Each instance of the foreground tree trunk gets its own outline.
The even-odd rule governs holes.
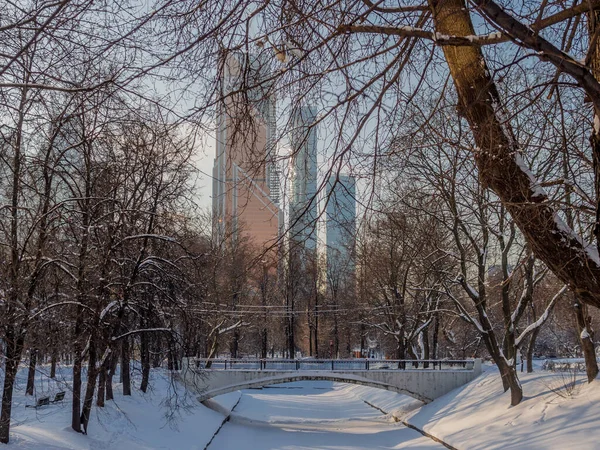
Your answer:
[[[533,359],[535,348],[536,339],[542,327],[538,327],[532,332],[528,346],[527,353],[527,364],[526,369],[527,373],[533,373]]]
[[[575,299],[574,308],[578,332],[583,354],[585,359],[586,371],[588,382],[592,382],[598,375],[599,371],[593,340],[593,331],[591,327],[591,319],[587,313],[587,308],[577,299]]]
[[[150,358],[148,337],[147,333],[141,333],[140,338],[140,356],[142,368],[142,378],[140,386],[140,390],[145,393],[148,389],[150,370]],[[145,326],[145,324],[142,325]]]
[[[107,399],[108,381],[109,373],[111,369],[112,353],[109,345],[104,356],[100,363],[98,370],[98,386],[97,401],[96,403],[98,407],[105,407],[105,400]],[[112,398],[112,388],[111,390],[111,400]],[[112,379],[111,381],[111,389],[112,387]]]
[[[12,327],[8,327],[6,334],[6,352],[4,380],[2,400],[2,407],[0,415],[0,443],[9,443],[10,422],[12,407],[12,398],[14,385],[24,343],[24,333]]]
[[[600,263],[586,250],[585,246],[569,227],[556,218],[556,212],[549,203],[548,196],[534,185],[528,173],[523,170],[519,147],[509,123],[499,119],[499,96],[480,48],[475,46],[460,46],[444,45],[443,50],[459,98],[459,112],[468,122],[477,146],[474,155],[482,183],[494,191],[506,207],[537,256],[564,282],[577,292],[582,302],[600,307]],[[430,0],[436,32],[442,35],[466,37],[475,34],[467,6],[463,0]],[[572,74],[594,101],[595,105],[600,102],[600,88],[597,82],[584,73],[575,73],[575,69],[567,64],[563,69]],[[511,29],[511,33],[520,36],[533,46],[533,40],[540,46],[541,38],[531,34],[526,27]],[[502,27],[507,26],[505,17],[498,13],[490,18]],[[550,53],[544,53],[555,65],[565,64],[564,57],[555,57]],[[485,0],[477,0],[476,4],[484,4]],[[484,5],[486,12],[491,5]],[[510,26],[516,26],[513,19]]]
[[[74,354],[73,359],[73,381],[72,388],[73,392],[72,403],[72,421],[71,425],[72,429],[78,432],[81,432],[81,388],[82,382],[81,375],[83,359],[81,342],[80,342],[82,331],[82,324],[83,320],[82,316],[83,312],[81,307],[77,305],[77,317],[75,327],[75,341],[73,347]]]
[[[122,383],[123,395],[127,396],[131,396],[131,389],[130,366],[130,360],[129,337],[124,337],[121,342],[121,369]]]
[[[30,355],[28,373],[26,391],[26,395],[34,395],[35,373],[37,361],[37,349],[31,347],[30,351]]]
[[[114,375],[116,371],[118,363],[118,354],[114,350],[112,346],[111,351],[109,358],[109,368],[106,379],[105,388],[105,396],[107,401],[114,399],[113,388],[112,384]]]
[[[51,358],[50,376],[53,380],[56,376],[56,368],[57,364],[58,356],[57,352],[55,348],[52,349]]]
[[[83,428],[83,433],[87,434],[88,425],[92,407],[98,370],[97,367],[97,351],[94,336],[92,336],[89,347],[88,358],[89,356],[86,390],[80,420],[81,425]]]

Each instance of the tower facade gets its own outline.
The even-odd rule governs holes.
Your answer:
[[[298,109],[292,118],[292,131],[291,135],[292,161],[291,192],[289,210],[290,229],[289,234],[291,240],[302,245],[305,250],[315,252],[317,245],[317,221],[318,215],[317,192],[317,133],[314,124],[316,117],[316,110],[309,106],[303,106]]]
[[[354,252],[354,245],[356,229],[356,193],[355,178],[348,175],[341,175],[337,176],[331,176],[328,180],[326,188],[327,201],[326,212],[326,254],[328,271],[335,271],[341,275],[353,277],[355,269]]]
[[[216,153],[213,170],[213,231],[219,239],[238,239],[243,236],[248,238],[256,245],[264,249],[274,245],[278,237],[280,216],[279,201],[280,197],[279,176],[275,162],[275,99],[272,83],[268,81],[270,74],[267,58],[236,51],[223,50],[219,64],[221,74],[222,92],[217,114]]]

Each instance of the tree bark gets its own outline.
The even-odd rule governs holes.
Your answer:
[[[37,355],[38,351],[34,348],[30,348],[30,353],[28,373],[26,389],[26,395],[32,395],[33,397],[34,391],[35,377],[35,373],[37,361]]]
[[[99,367],[98,376],[98,381],[97,396],[96,405],[99,407],[104,407],[105,405],[106,386],[107,372],[108,372],[107,367],[108,365],[106,361],[103,361]]]
[[[527,353],[527,366],[526,370],[528,374],[533,372],[533,357],[535,349],[535,345],[537,337],[541,331],[541,327],[537,327],[531,334],[528,346]]]
[[[129,337],[124,337],[126,338],[121,339],[121,364],[122,386],[124,396],[130,396],[131,394],[130,362],[130,358]]]
[[[83,359],[81,342],[80,342],[82,331],[83,312],[81,307],[77,306],[77,314],[74,334],[75,338],[73,349],[73,383],[72,387],[73,391],[72,404],[72,421],[71,425],[72,429],[78,432],[81,432],[81,387],[82,383],[81,374]]]
[[[268,331],[266,327],[264,327],[261,331],[261,358],[263,359],[267,358],[268,350]],[[312,349],[312,344],[311,347]]]
[[[89,360],[88,365],[87,381],[85,395],[80,420],[81,425],[83,428],[83,434],[87,434],[88,425],[92,407],[97,378],[98,369],[97,368],[97,352],[95,338],[93,335],[90,340],[88,355]]]
[[[142,378],[140,386],[140,390],[145,393],[147,390],[149,382],[150,368],[150,358],[148,337],[147,333],[141,333],[140,338],[140,356],[142,368]]]
[[[429,331],[428,333],[429,325],[422,330],[423,348],[423,359],[426,360],[423,364],[423,368],[429,368],[429,363],[426,361],[430,359]]]
[[[600,265],[585,249],[577,236],[557,218],[555,209],[551,207],[547,196],[533,185],[528,174],[521,168],[520,150],[508,122],[498,118],[500,105],[498,92],[487,67],[481,48],[473,46],[449,46],[442,46],[458,95],[460,112],[468,122],[477,146],[474,155],[482,183],[496,193],[513,218],[537,257],[546,263],[555,275],[577,292],[583,302],[600,308]],[[436,32],[452,36],[467,36],[475,34],[467,6],[463,0],[430,0]]]
[[[591,327],[591,318],[588,316],[586,307],[576,297],[574,305],[574,308],[578,331],[580,342],[585,360],[588,382],[591,382],[598,376],[599,370],[594,347],[593,336],[593,331]]]
[[[50,378],[54,379],[56,376],[56,369],[58,356],[57,351],[54,347],[52,350],[51,357],[50,377]]]
[[[24,343],[24,333],[12,326],[9,326],[5,334],[6,350],[5,369],[2,402],[2,408],[0,414],[0,443],[8,444],[9,440],[10,425],[10,421],[12,409],[12,398],[14,385]]]
[[[114,346],[111,350],[111,354],[109,357],[110,365],[109,363],[109,368],[106,379],[105,392],[106,401],[114,399],[113,386],[112,384],[114,375],[118,364],[118,354],[114,350]]]
[[[434,322],[434,326],[432,340],[432,351],[431,355],[432,359],[437,359],[438,353],[439,331],[439,320],[438,315],[439,314],[435,313]]]

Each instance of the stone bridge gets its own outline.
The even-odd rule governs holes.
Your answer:
[[[211,361],[204,359],[184,358],[180,377],[185,385],[199,394],[199,400],[204,401],[216,396],[243,389],[258,388],[274,384],[307,380],[324,380],[363,385],[388,390],[407,395],[427,403],[471,381],[481,373],[481,360],[378,360],[362,359],[340,360],[316,360],[242,359],[236,360],[226,359],[215,359]]]

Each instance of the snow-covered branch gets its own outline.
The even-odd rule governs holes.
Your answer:
[[[557,301],[564,293],[567,289],[567,285],[564,285],[553,297],[548,304],[543,314],[534,322],[527,327],[515,340],[515,347],[519,347],[525,338],[532,332],[536,329],[540,327],[546,322],[550,315]]]
[[[133,330],[118,336],[112,337],[111,341],[116,341],[122,339],[131,335],[149,332],[163,332],[171,334],[175,333],[174,332],[171,328],[146,328],[144,329],[139,329]]]

